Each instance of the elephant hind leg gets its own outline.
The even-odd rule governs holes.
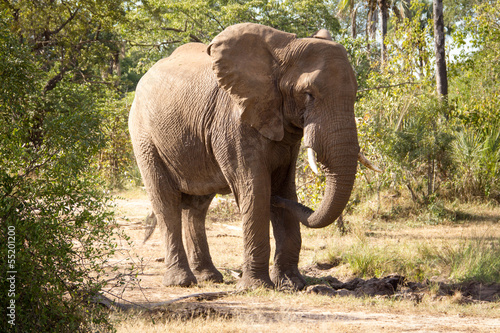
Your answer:
[[[184,241],[187,251],[189,264],[192,271],[199,282],[204,281],[223,282],[223,276],[215,267],[210,256],[205,227],[205,219],[210,204],[214,196],[213,194],[204,196],[195,196],[184,194],[182,196],[182,215],[184,234]]]
[[[143,149],[135,155],[151,202],[154,214],[161,231],[165,250],[165,259],[166,271],[164,275],[163,284],[167,286],[189,286],[197,283],[196,277],[190,269],[182,240],[182,219],[181,192],[177,190],[171,181],[168,170],[163,163],[153,145],[148,145],[144,144],[139,147]]]

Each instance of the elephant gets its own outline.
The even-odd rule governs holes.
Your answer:
[[[129,129],[135,157],[153,209],[150,219],[160,227],[165,248],[165,272],[162,283],[167,286],[188,286],[204,281],[222,282],[223,276],[215,267],[209,252],[205,227],[206,215],[214,195],[233,193],[242,217],[244,253],[241,276],[237,287],[250,288],[261,286],[273,288],[287,282],[297,289],[302,289],[306,283],[298,268],[301,244],[300,223],[311,228],[321,228],[333,223],[342,212],[350,197],[355,179],[360,150],[358,142],[354,110],[357,82],[345,48],[332,40],[331,35],[324,28],[311,37],[304,38],[259,24],[243,23],[228,27],[213,39],[210,44],[188,43],[179,47],[168,57],[157,62],[139,81],[129,116]],[[324,198],[316,212],[299,203],[296,195],[295,170],[302,138],[310,153],[312,166],[318,160],[326,178]],[[275,237],[276,247],[273,265],[270,269],[270,222]]]

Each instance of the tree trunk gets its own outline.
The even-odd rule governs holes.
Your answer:
[[[428,187],[427,196],[426,200],[428,200],[434,192],[435,188],[434,183],[435,185],[435,159],[430,156],[429,155],[428,162]]]
[[[435,50],[436,64],[435,62],[436,82],[436,86],[438,95],[445,101],[446,101],[448,93],[448,87],[447,74],[445,52],[444,20],[443,17],[443,7],[442,0],[434,0],[433,3],[434,28]]]
[[[351,37],[354,39],[356,39],[357,35],[356,23],[358,6],[356,4],[352,10],[350,14],[351,22]]]
[[[386,52],[385,37],[387,33],[388,10],[389,8],[387,0],[378,0],[379,10],[379,16],[381,35],[381,66],[383,67],[387,60],[386,57]]]
[[[370,41],[374,39],[375,38],[376,28],[376,3],[370,1],[368,5],[370,5],[369,6],[366,23],[366,35],[367,47],[369,51],[370,49]]]

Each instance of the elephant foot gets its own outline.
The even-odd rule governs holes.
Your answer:
[[[223,275],[214,267],[210,268],[206,268],[194,269],[192,270],[198,282],[208,281],[218,283],[222,283],[223,281]]]
[[[270,288],[270,289],[274,288],[274,284],[273,283],[269,277],[262,276],[258,277],[246,275],[245,272],[242,277],[238,282],[237,285],[237,289],[245,290],[247,289],[251,289],[251,290],[259,288]]]
[[[188,271],[180,269],[170,269],[164,274],[163,281],[163,285],[168,286],[175,286],[188,287],[194,284],[197,284],[197,280],[191,271]]]
[[[276,286],[277,289],[285,289],[302,290],[306,285],[306,281],[300,273],[297,267],[286,269],[288,270],[283,270],[275,266],[271,267],[271,276],[272,280]]]

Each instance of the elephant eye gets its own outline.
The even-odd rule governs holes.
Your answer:
[[[307,102],[311,102],[314,101],[315,98],[314,97],[312,94],[313,93],[308,92],[304,93],[306,94],[306,100]]]

